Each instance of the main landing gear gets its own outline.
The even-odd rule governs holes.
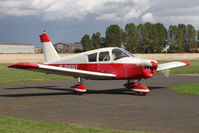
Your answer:
[[[140,96],[144,96],[149,93],[149,89],[144,85],[139,83],[140,81],[139,79],[138,82],[133,82],[133,80],[128,80],[128,82],[123,85],[129,90],[134,92],[138,95]]]
[[[84,80],[82,78],[78,78],[78,84],[70,87],[73,88],[74,92],[79,95],[83,95],[87,90],[85,86],[83,84]]]
[[[140,96],[144,96],[148,94],[149,93],[149,89],[144,85],[139,83],[140,81],[139,79],[137,82],[133,82],[133,80],[128,80],[128,82],[123,85],[129,90],[132,91],[136,94]],[[83,95],[87,90],[85,86],[83,85],[84,79],[80,78],[78,78],[78,84],[70,87],[73,88],[74,92],[79,95]]]

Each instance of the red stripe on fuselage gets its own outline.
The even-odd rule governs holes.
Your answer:
[[[135,64],[131,64],[113,63],[89,63],[85,64],[50,64],[48,65],[62,67],[66,68],[77,69],[82,70],[95,72],[108,73],[114,74],[117,76],[113,79],[139,79],[148,78],[150,77],[146,77],[143,72],[143,66],[142,66]]]
[[[20,63],[13,64],[7,67],[12,68],[25,69],[32,69],[39,68],[39,66],[40,65],[31,63],[25,62],[18,62]]]

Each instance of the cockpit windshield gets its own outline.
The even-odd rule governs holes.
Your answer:
[[[125,57],[134,57],[132,54],[125,50],[124,49],[116,48],[117,49],[113,49],[112,52],[112,56],[113,60],[117,60]]]
[[[121,49],[131,57],[135,57],[133,54],[128,51],[124,49]]]

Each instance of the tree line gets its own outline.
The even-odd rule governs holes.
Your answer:
[[[161,53],[165,47],[169,47],[167,52],[196,52],[196,48],[198,47],[198,43],[197,40],[199,40],[199,31],[196,31],[196,30],[193,25],[189,24],[188,25],[182,24],[174,25],[170,25],[168,29],[162,24],[160,23],[153,24],[149,22],[146,22],[148,23],[136,25],[133,23],[126,24],[124,29],[120,28],[117,24],[111,25],[106,28],[105,37],[102,37],[100,32],[93,33],[91,37],[87,34],[84,35],[81,39],[81,43],[83,46],[84,51],[100,48],[105,47],[121,47],[133,53],[139,52],[140,53]]]

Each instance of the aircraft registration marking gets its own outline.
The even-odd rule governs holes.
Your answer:
[[[64,68],[77,69],[77,65],[59,65],[60,68]]]

